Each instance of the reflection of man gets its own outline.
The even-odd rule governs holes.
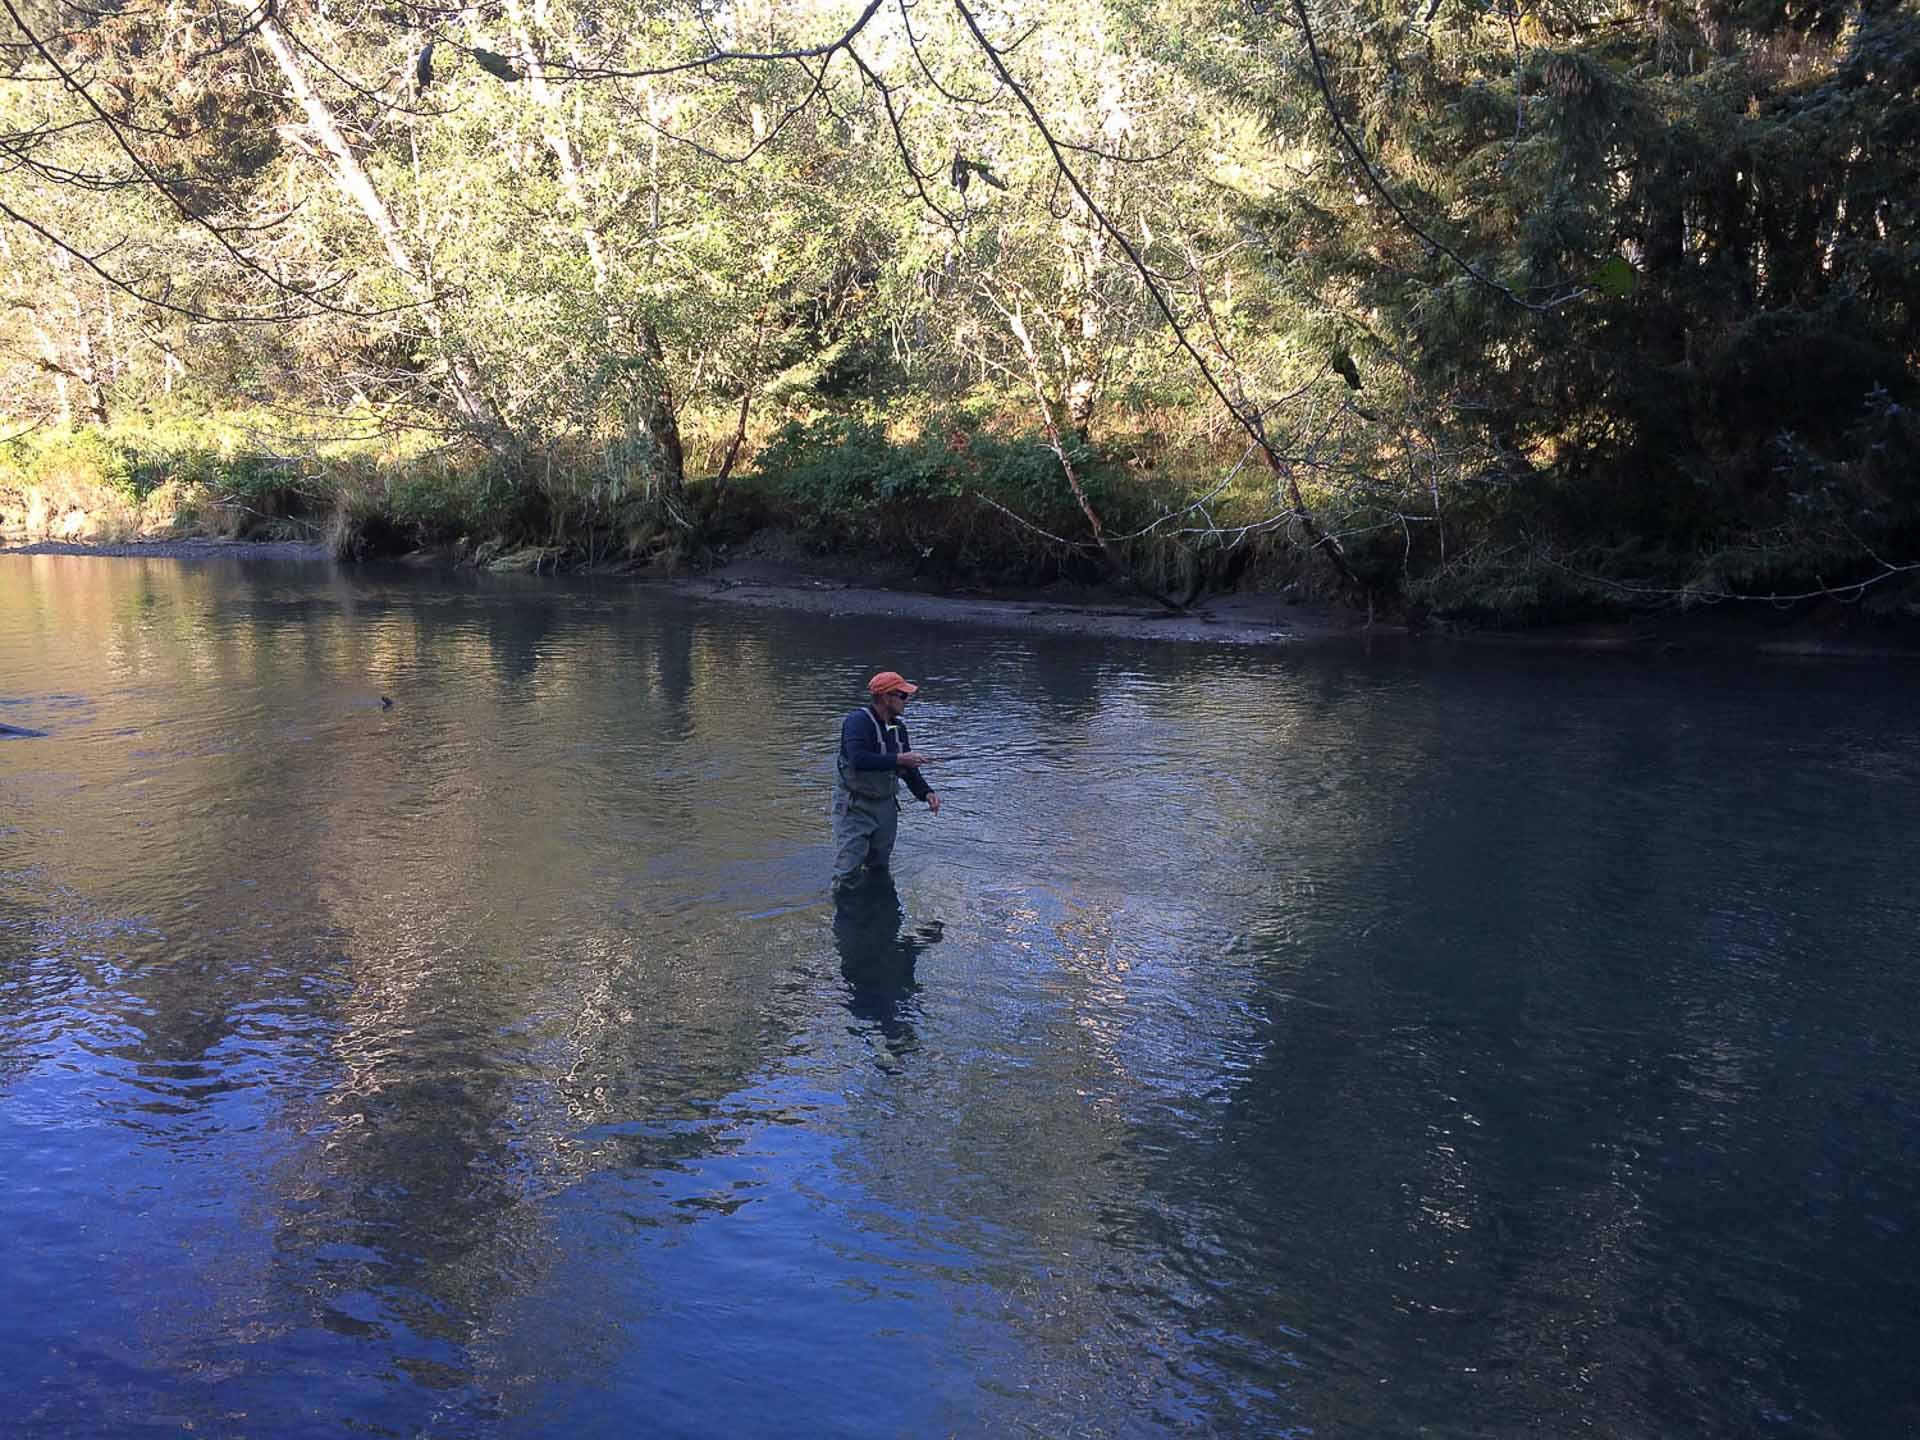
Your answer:
[[[833,930],[843,978],[848,985],[847,1004],[851,1013],[878,1032],[891,1055],[898,1061],[918,1045],[913,1020],[917,1013],[915,963],[919,953],[942,938],[942,925],[936,921],[917,926],[909,935],[900,933],[906,913],[890,877],[882,874],[870,885],[836,891]]]
[[[836,855],[833,882],[837,889],[854,884],[863,867],[877,876],[888,872],[898,828],[898,783],[904,778],[909,790],[937,816],[941,801],[918,771],[928,758],[913,751],[902,716],[910,698],[919,689],[896,672],[883,671],[868,682],[869,703],[849,714],[842,724],[833,807],[833,821]]]

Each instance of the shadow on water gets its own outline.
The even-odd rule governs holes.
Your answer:
[[[917,1048],[920,1011],[915,966],[920,953],[942,938],[942,923],[934,920],[903,931],[908,915],[891,875],[878,875],[836,896],[833,929],[842,975],[849,988],[846,1003],[851,1014],[880,1035],[889,1053],[898,1060]]]

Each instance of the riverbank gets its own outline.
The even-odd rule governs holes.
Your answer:
[[[196,560],[219,558],[312,562],[326,562],[331,559],[324,544],[278,540],[246,540],[201,537],[180,539],[146,539],[118,542],[33,541],[0,546],[0,555],[43,555]]]
[[[1091,591],[1056,594],[937,593],[867,586],[833,578],[744,567],[669,583],[681,593],[735,604],[793,612],[976,625],[1098,638],[1218,645],[1282,647],[1332,643],[1397,644],[1435,650],[1462,647],[1647,655],[1740,655],[1824,659],[1920,661],[1920,635],[1871,629],[1863,635],[1830,617],[1788,618],[1714,610],[1545,626],[1521,631],[1407,625],[1369,620],[1365,613],[1320,601],[1270,594],[1228,594],[1206,598],[1182,613]]]
[[[1039,590],[1003,590],[969,587],[954,591],[906,586],[863,584],[842,575],[748,563],[723,566],[708,574],[663,582],[680,594],[738,605],[833,617],[864,616],[885,620],[967,624],[1098,638],[1237,645],[1280,645],[1372,635],[1407,635],[1404,625],[1367,625],[1365,616],[1323,603],[1273,594],[1213,596],[1181,612],[1094,588],[1059,585]]]
[[[1499,629],[1386,622],[1333,602],[1288,591],[1211,594],[1180,612],[1102,588],[1061,584],[1038,588],[964,586],[945,589],[902,575],[879,576],[882,583],[863,583],[866,567],[822,555],[806,561],[785,557],[736,559],[692,576],[627,575],[634,586],[656,586],[690,598],[797,613],[984,626],[1098,639],[1266,647],[1333,643],[1402,644],[1439,649],[1462,646],[1649,655],[1742,655],[1860,660],[1920,661],[1920,635],[1911,627],[1872,621],[1846,605],[1790,615],[1756,602],[1657,612],[1630,618]],[[55,540],[0,546],[0,555],[331,563],[325,546],[310,543],[195,538],[90,544]],[[424,553],[365,567],[447,565],[445,555]]]
[[[1446,564],[1414,532],[1349,529],[1341,572],[1297,536],[1266,528],[1272,497],[1240,496],[1241,509],[1212,511],[1213,541],[1184,539],[1160,526],[1185,490],[1173,476],[1127,464],[1126,448],[1091,456],[1082,480],[1100,479],[1101,516],[1130,541],[1104,557],[1073,541],[1085,518],[1059,509],[1051,452],[1028,436],[983,431],[906,441],[828,425],[806,445],[768,444],[732,484],[693,484],[670,506],[629,495],[618,504],[564,466],[534,484],[475,457],[290,459],[295,450],[194,431],[172,443],[140,435],[52,434],[0,459],[0,553],[397,564],[499,574],[572,574],[668,585],[734,603],[817,613],[851,613],[1198,644],[1282,645],[1390,639],[1636,653],[1718,652],[1878,658],[1920,655],[1920,568],[1768,542],[1760,551],[1733,535],[1720,544],[1595,546],[1580,528],[1520,544],[1499,542],[1513,527],[1451,517]],[[1129,573],[1136,588],[1103,579],[1113,565]],[[1767,591],[1821,599],[1732,598]],[[1177,610],[1148,596],[1195,597]]]

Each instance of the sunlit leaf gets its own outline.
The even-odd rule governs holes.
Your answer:
[[[1611,298],[1625,298],[1633,293],[1638,283],[1638,273],[1624,257],[1615,255],[1602,264],[1592,278],[1593,287]]]

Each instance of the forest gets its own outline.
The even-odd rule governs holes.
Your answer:
[[[1877,0],[1091,0],[1068,7],[1009,0],[500,0],[444,6],[410,0],[0,0],[0,524],[18,536],[211,533],[323,540],[344,560],[426,549],[495,568],[694,568],[767,538],[942,583],[1106,583],[1178,609],[1215,589],[1285,586],[1406,617],[1501,623],[1736,602],[1920,618],[1920,5]]]

